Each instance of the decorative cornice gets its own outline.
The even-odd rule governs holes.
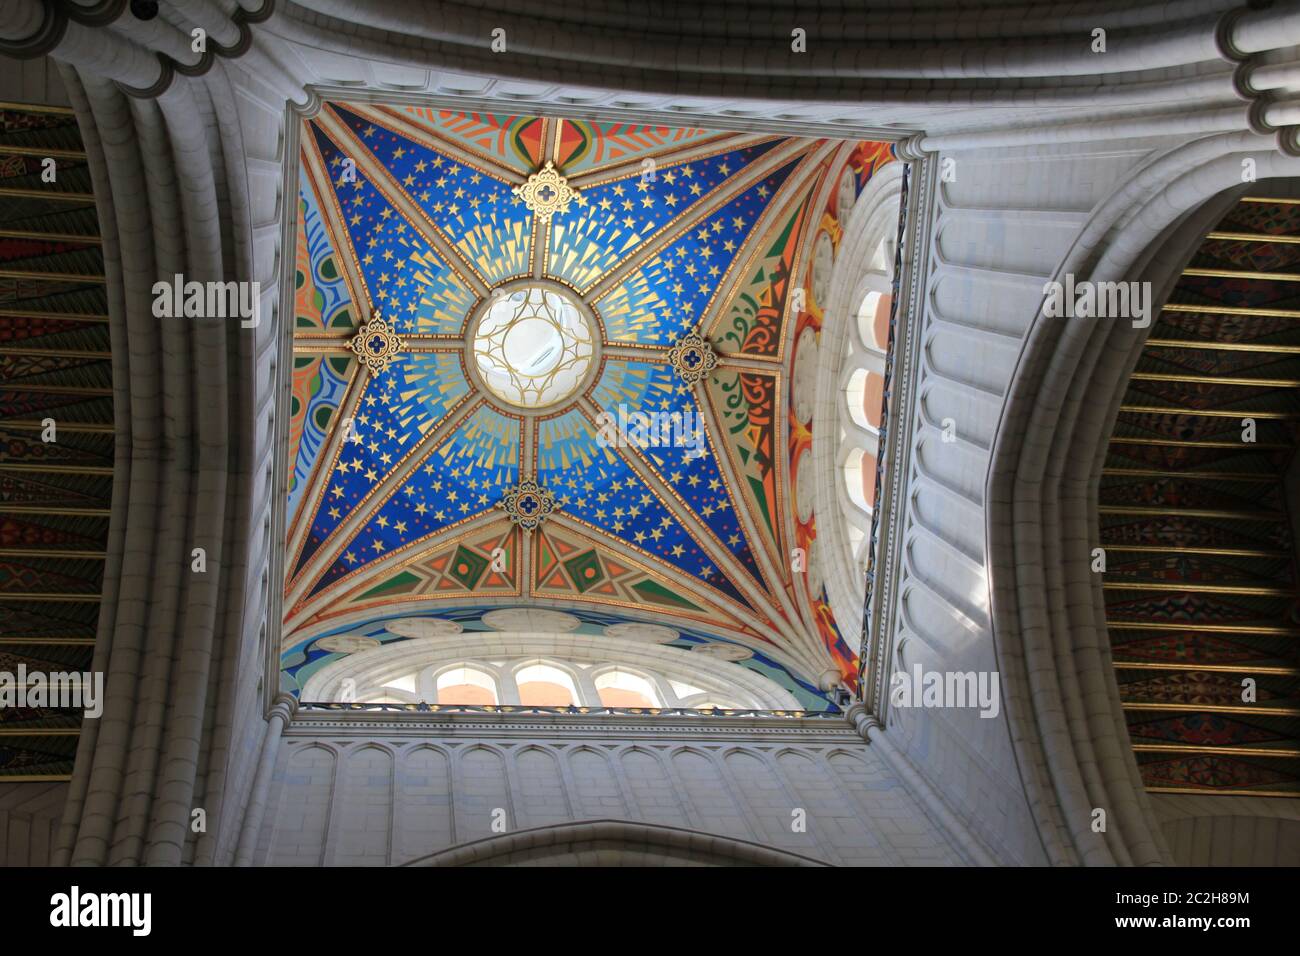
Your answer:
[[[887,450],[891,462],[885,476],[883,495],[877,495],[877,506],[884,517],[872,588],[873,607],[870,620],[864,620],[862,663],[871,668],[861,689],[867,708],[883,722],[887,720],[888,660],[893,651],[899,580],[904,546],[902,531],[906,523],[906,498],[911,456],[911,440],[915,423],[916,382],[920,360],[920,350],[926,318],[925,293],[930,271],[930,240],[935,211],[937,167],[932,153],[929,160],[910,165],[902,222],[911,236],[911,244],[899,243],[901,258],[898,271],[899,293],[895,303],[898,341],[894,344],[893,394],[898,405],[890,409],[892,449]]]
[[[300,705],[285,729],[285,736],[306,737],[321,735],[372,738],[378,734],[426,739],[433,733],[444,743],[450,738],[481,738],[486,736],[523,741],[532,736],[554,736],[581,738],[632,739],[656,738],[669,741],[686,737],[750,743],[756,737],[782,737],[797,740],[862,745],[860,734],[839,713],[783,717],[742,716],[731,717],[607,714],[602,716],[528,713],[447,713],[401,714],[344,710],[340,711],[318,710],[315,704]]]

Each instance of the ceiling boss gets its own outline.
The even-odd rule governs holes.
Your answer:
[[[392,360],[401,352],[403,345],[401,338],[388,326],[379,310],[375,310],[369,321],[358,327],[356,335],[349,341],[348,346],[366,366],[372,374],[378,374],[384,371]]]
[[[526,183],[514,188],[514,194],[520,198],[528,209],[542,222],[548,223],[554,215],[566,212],[578,193],[554,167],[554,163],[548,160],[543,168],[529,177]]]

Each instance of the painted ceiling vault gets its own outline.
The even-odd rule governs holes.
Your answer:
[[[1133,747],[1145,783],[1151,791],[1300,797],[1300,593],[1297,589],[1295,487],[1287,483],[1300,439],[1300,200],[1248,197],[1232,208],[1202,243],[1166,302],[1128,386],[1110,444],[1100,492],[1102,542],[1108,555],[1104,585],[1114,665]]]
[[[823,234],[837,247],[843,217],[873,173],[892,158],[888,144],[456,112],[413,106],[328,102],[299,129],[295,313],[282,652],[299,666],[325,634],[373,634],[375,621],[492,606],[584,608],[615,620],[670,621],[755,651],[813,686],[830,669],[854,681],[857,660],[830,623],[825,594],[792,558],[798,537],[784,450],[806,429],[790,413],[789,362],[793,332],[822,319],[811,275],[814,241]]]

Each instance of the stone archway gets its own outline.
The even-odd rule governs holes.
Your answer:
[[[1052,320],[1040,310],[1023,345],[996,437],[986,488],[986,528],[994,640],[1006,698],[1009,725],[1027,798],[1052,863],[1143,865],[1169,860],[1127,741],[1122,708],[1112,673],[1101,580],[1090,568],[1102,464],[1127,382],[1150,328],[1123,321]],[[1205,232],[1245,187],[1240,178],[1243,157],[1257,164],[1261,177],[1294,174],[1297,160],[1271,152],[1268,141],[1248,134],[1223,134],[1172,149],[1140,168],[1097,208],[1053,275],[1054,281],[1151,282],[1153,302],[1162,302]],[[1102,833],[1092,828],[1097,809],[1105,809],[1108,825]]]
[[[414,867],[484,866],[575,866],[620,867],[677,865],[685,866],[824,866],[829,865],[812,858],[732,838],[680,828],[612,820],[597,820],[533,828],[463,844],[403,865]]]

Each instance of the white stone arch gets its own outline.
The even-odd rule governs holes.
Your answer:
[[[602,866],[697,865],[728,866],[828,866],[815,858],[709,832],[657,824],[609,820],[595,820],[525,829],[468,843],[404,864],[415,867],[519,865],[544,865],[557,866],[590,865]]]
[[[849,501],[842,469],[853,445],[840,438],[842,429],[876,455],[881,454],[877,435],[848,420],[843,391],[857,361],[869,355],[858,334],[857,308],[868,291],[891,292],[905,163],[898,161],[884,166],[868,182],[847,217],[825,305],[816,374],[811,467],[800,467],[800,481],[814,481],[812,504],[817,520],[817,543],[811,561],[817,562],[817,572],[825,583],[829,604],[842,636],[851,648],[860,643],[865,592],[865,547],[870,534],[870,517]],[[856,547],[848,528],[853,526],[862,536]],[[884,362],[881,356],[877,366],[883,374]]]
[[[1008,723],[1025,791],[1048,859],[1057,864],[1125,865],[1164,862],[1169,858],[1132,753],[1112,666],[1100,576],[1091,572],[1091,549],[1096,532],[1101,471],[1126,385],[1154,323],[1140,329],[1125,321],[1077,322],[1048,319],[1040,308],[1021,347],[995,439],[985,489],[988,548],[988,595]],[[1300,160],[1273,152],[1269,140],[1245,132],[1210,136],[1159,153],[1124,180],[1098,205],[1051,277],[1053,281],[1150,281],[1153,302],[1162,304],[1203,236],[1248,187],[1241,183],[1242,159],[1251,159],[1260,177],[1300,175]],[[1090,829],[1092,807],[1108,807],[1109,829],[1099,836]]]

